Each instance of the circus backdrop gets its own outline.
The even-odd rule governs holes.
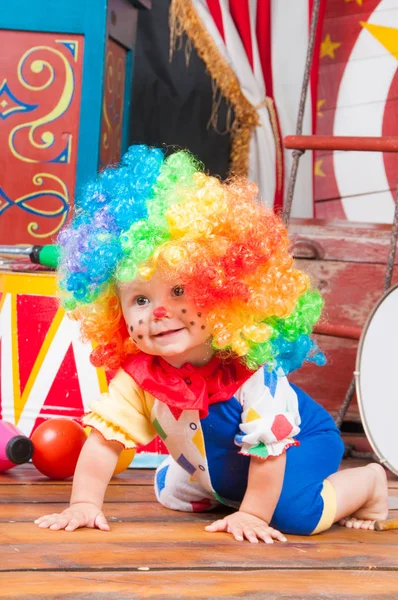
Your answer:
[[[152,13],[140,14],[133,105],[132,140],[188,147],[203,159],[211,172],[224,177],[228,172],[246,173],[259,184],[263,200],[277,209],[283,205],[292,160],[290,151],[282,150],[281,138],[295,131],[308,39],[313,0],[173,0],[169,2],[154,0]],[[336,135],[397,135],[398,0],[321,0],[303,132]],[[398,167],[396,154],[318,152],[314,157],[308,151],[301,159],[293,206],[292,216],[391,223]]]
[[[398,0],[328,0],[326,8],[320,51],[319,80],[317,95],[317,133],[328,135],[374,136],[398,136]],[[347,152],[317,152],[315,159],[314,169],[315,179],[315,217],[330,219],[334,218],[373,223],[388,223],[392,221],[398,173],[398,154]]]
[[[182,146],[190,148],[214,175],[247,174],[258,182],[263,200],[278,210],[283,206],[292,153],[282,150],[282,136],[294,133],[305,62],[313,0],[154,0],[152,12],[140,12],[137,42],[129,141],[163,145],[169,153]],[[5,47],[0,64],[0,122],[3,143],[0,149],[0,243],[23,244],[51,242],[68,217],[78,180],[98,167],[117,160],[124,145],[120,126],[128,120],[131,55],[122,33],[103,48],[102,61],[96,72],[89,60],[98,59],[98,44],[88,36],[94,31],[91,20],[87,29],[66,35],[44,32],[1,31]],[[55,274],[10,273],[0,272],[0,355],[1,361],[0,416],[20,424],[27,434],[43,419],[63,414],[79,418],[93,394],[106,390],[106,377],[89,363],[90,348],[81,343],[77,328],[67,320],[55,299]],[[397,135],[398,0],[321,0],[319,19],[304,124],[304,133],[347,135]],[[308,152],[301,159],[292,216],[383,223],[391,222],[398,169],[396,154],[317,152],[314,157]],[[327,262],[309,260],[307,267],[327,300],[328,318],[359,329],[380,292],[389,232],[380,232],[384,225],[374,225],[371,232],[348,222],[342,232],[335,223],[326,220],[313,226],[311,235],[325,245]],[[320,378],[303,370],[303,388],[313,381],[321,388],[307,390],[332,411],[346,389],[354,364],[357,340],[328,337],[322,345],[331,360]],[[293,235],[302,235],[303,221],[292,223]],[[106,73],[106,94],[102,94],[102,80],[93,74]],[[90,123],[98,130],[95,138],[87,133]],[[358,238],[362,253],[358,259]]]

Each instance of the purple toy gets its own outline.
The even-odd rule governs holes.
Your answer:
[[[0,421],[0,472],[5,471],[15,466],[29,461],[33,453],[33,445],[31,440],[27,437],[14,425],[5,421]]]

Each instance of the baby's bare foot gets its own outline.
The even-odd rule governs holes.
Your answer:
[[[348,528],[373,530],[375,521],[382,519],[386,519],[388,515],[388,487],[386,474],[384,468],[380,465],[376,463],[372,463],[366,466],[372,473],[374,480],[373,494],[367,503],[352,515],[339,520],[339,524]]]

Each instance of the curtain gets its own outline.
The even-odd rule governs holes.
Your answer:
[[[238,174],[246,174],[258,184],[262,200],[277,210],[281,210],[292,159],[291,152],[282,150],[282,136],[294,133],[296,124],[307,50],[311,12],[313,0],[279,0],[172,0],[170,8],[171,34],[171,46],[175,46],[179,36],[185,33],[206,65],[216,85],[234,110],[235,120],[232,127],[231,170]],[[292,212],[292,216],[313,217],[313,166],[312,153],[308,152],[301,159]],[[320,35],[317,36],[311,74],[311,89],[307,99],[304,121],[303,134],[315,133],[316,95]],[[321,31],[325,0],[322,0],[317,32]]]

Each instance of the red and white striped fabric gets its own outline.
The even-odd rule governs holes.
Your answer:
[[[284,191],[291,164],[291,152],[284,152],[283,163],[283,185],[277,185],[276,144],[268,112],[264,102],[266,96],[273,100],[276,110],[280,135],[282,137],[295,131],[308,42],[309,26],[313,0],[214,0],[192,0],[193,5],[220,52],[228,62],[240,82],[242,92],[252,105],[257,108],[260,122],[253,135],[250,150],[249,177],[259,185],[261,195],[264,201],[277,210],[282,208]],[[311,152],[307,152],[301,159],[293,205],[292,216],[313,217],[313,169]],[[304,122],[303,133],[310,134],[314,132],[316,100],[314,95],[316,90],[319,49],[319,45],[315,49],[311,80],[312,90],[308,96]],[[319,30],[322,24],[320,19]]]

